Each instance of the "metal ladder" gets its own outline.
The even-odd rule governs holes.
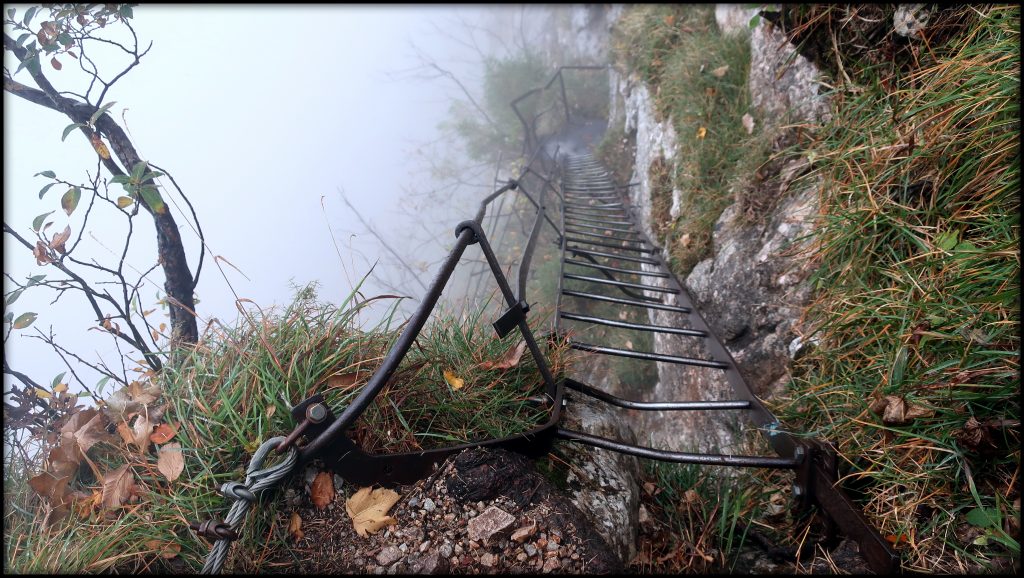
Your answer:
[[[629,211],[623,186],[615,185],[608,171],[588,153],[562,156],[561,208],[562,220],[561,250],[562,262],[556,306],[556,334],[569,334],[571,348],[590,353],[658,363],[682,364],[721,374],[733,391],[730,399],[670,401],[631,401],[567,377],[565,388],[625,409],[659,411],[736,412],[761,432],[778,456],[733,455],[671,451],[632,445],[558,427],[558,438],[645,458],[671,462],[719,466],[791,469],[797,473],[792,492],[799,508],[818,505],[824,513],[831,533],[838,529],[859,543],[862,553],[875,571],[888,572],[899,568],[898,558],[838,486],[837,452],[827,443],[810,438],[791,436],[751,390],[730,354],[694,306],[688,292],[667,266],[657,247],[646,237]],[[588,343],[573,338],[570,329],[600,326],[674,336],[679,339],[701,339],[709,357],[690,357]],[[685,315],[685,328],[624,321],[630,311],[660,310]],[[588,301],[612,305],[612,315],[598,316],[582,312]],[[650,285],[650,278],[663,279],[665,284]]]

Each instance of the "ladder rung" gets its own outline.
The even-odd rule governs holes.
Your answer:
[[[601,231],[611,231],[615,232],[628,233],[635,236],[639,236],[639,233],[631,229],[620,229],[612,227],[601,227],[589,225],[578,224],[574,226],[577,227]]]
[[[670,305],[666,305],[661,303],[640,301],[588,293],[567,289],[563,289],[562,294],[567,296],[576,297],[598,301],[620,304],[620,305],[633,306],[679,313],[691,313],[690,308]]]
[[[581,217],[571,216],[567,214],[566,219],[567,223],[571,217],[573,224],[580,223],[593,223],[599,225],[607,224],[616,225],[632,225],[632,222],[628,221],[599,220],[591,219],[586,219]]]
[[[580,342],[570,341],[569,346],[574,349],[596,353],[613,355],[632,358],[705,367],[721,369],[729,369],[729,364],[718,361],[661,354],[649,352],[643,352],[588,344]]]
[[[645,239],[633,239],[622,237],[618,237],[611,235],[604,235],[565,228],[565,234],[572,234],[581,235],[599,238],[605,240],[619,240],[629,242],[645,244],[649,244]]]
[[[566,208],[575,208],[598,209],[607,209],[609,210],[614,209],[623,208],[623,203],[620,202],[616,203],[610,203],[590,205],[591,204],[579,204],[565,203]]]
[[[560,438],[596,447],[630,455],[669,462],[738,467],[749,467],[783,469],[795,469],[800,466],[800,460],[793,458],[691,453],[662,450],[628,444],[584,433],[558,428],[555,433]]]
[[[699,337],[707,337],[707,333],[703,331],[697,330],[654,325],[633,323],[597,317],[586,316],[570,312],[561,312],[560,316],[565,319],[578,321],[627,329]]]
[[[620,268],[567,259],[568,260],[563,261],[567,264],[587,267],[600,270],[643,276],[665,278],[669,277],[669,273],[659,272],[647,272],[639,270]]]
[[[607,243],[592,240],[570,237],[566,237],[565,240],[569,242],[581,243],[591,245],[618,249],[620,250],[629,251],[646,254],[654,254],[657,250],[638,247],[628,247],[621,244]]]
[[[661,287],[613,280],[577,275],[566,273],[563,278],[590,282],[621,287],[625,287],[662,293],[677,294],[679,293],[678,289]]]
[[[566,388],[571,389],[618,407],[648,411],[673,410],[741,410],[750,408],[751,404],[749,400],[698,401],[644,402],[619,398],[599,389],[567,378],[564,382]]]
[[[594,256],[598,256],[621,260],[648,264],[659,265],[658,261],[636,257],[631,257],[615,254],[586,250],[575,247],[566,247],[566,251],[571,251],[576,254],[584,254]]]

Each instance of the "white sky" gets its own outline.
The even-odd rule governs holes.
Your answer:
[[[436,125],[446,117],[452,86],[441,81],[393,81],[384,73],[412,67],[410,40],[468,79],[476,73],[452,58],[466,59],[465,50],[455,50],[428,25],[442,22],[454,8],[306,6],[205,7],[139,5],[132,21],[143,48],[152,39],[152,52],[110,91],[111,115],[128,130],[142,157],[169,170],[194,204],[210,248],[245,273],[249,280],[226,266],[227,276],[239,296],[264,306],[290,301],[292,283],[322,282],[321,297],[338,304],[377,256],[378,244],[348,211],[337,193],[339,188],[379,230],[397,218],[390,240],[400,248],[412,224],[398,211],[403,189],[415,181],[411,148],[436,137]],[[37,191],[49,181],[33,174],[49,169],[70,181],[85,182],[85,171],[96,170],[96,155],[78,131],[60,142],[68,118],[4,93],[4,220],[32,242],[31,219],[55,208],[53,232],[69,224],[77,236],[85,203],[68,219],[58,206],[64,190],[55,185],[41,201]],[[10,309],[15,315],[32,310],[40,315],[31,329],[15,332],[4,348],[11,365],[44,385],[65,368],[42,342],[17,336],[52,326],[57,338],[88,359],[94,350],[105,356],[114,351],[109,337],[86,329],[96,322],[80,295],[69,293],[53,306],[51,291],[26,292]],[[198,289],[200,317],[232,322],[237,314],[234,298],[208,252]],[[51,267],[39,267],[25,248],[4,234],[4,271],[21,280],[34,273],[61,274]],[[152,219],[137,218],[136,234],[141,242],[136,267],[149,267],[156,257]],[[89,229],[112,250],[119,250],[115,225],[94,222]],[[476,209],[453,207],[451,221],[439,224],[447,232]],[[44,63],[44,72],[56,83],[74,73],[69,57],[60,73]],[[144,307],[152,308],[158,287],[151,284],[142,294]],[[190,264],[195,269],[197,250],[193,235],[187,235]],[[174,213],[183,233],[189,229],[180,209]],[[91,386],[100,376],[86,370],[86,383]],[[33,85],[23,70],[15,79]],[[418,297],[423,290],[414,285],[409,294]],[[332,241],[331,232],[340,244],[342,259]],[[475,9],[459,8],[470,18]]]

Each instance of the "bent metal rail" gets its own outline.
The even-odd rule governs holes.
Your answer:
[[[558,82],[558,103],[564,110],[565,129],[573,121],[565,90],[564,71],[606,70],[603,66],[568,66],[560,68],[546,85],[529,91],[510,103],[525,129],[524,154],[530,158],[518,175],[482,200],[475,217],[455,226],[456,243],[396,342],[361,393],[336,417],[319,393],[292,408],[297,427],[278,447],[279,451],[296,446],[301,464],[317,458],[348,481],[359,484],[395,485],[413,482],[429,474],[433,464],[464,449],[474,447],[500,447],[535,457],[547,454],[556,438],[655,460],[708,465],[789,469],[796,471],[793,493],[801,510],[817,505],[831,526],[856,541],[873,571],[881,573],[900,571],[898,557],[838,486],[837,454],[829,443],[787,433],[749,387],[728,351],[693,306],[683,286],[668,269],[657,248],[644,237],[622,205],[622,187],[603,177],[598,163],[586,157],[545,153],[545,139],[536,133],[541,117],[560,108],[553,105],[526,119],[519,107],[520,102],[546,94]],[[375,455],[365,453],[347,436],[350,428],[391,379],[429,317],[465,252],[472,244],[478,244],[508,309],[493,324],[499,338],[518,328],[544,380],[543,404],[549,418],[541,425],[517,435],[425,451]],[[545,222],[555,229],[563,256],[556,316],[556,334],[562,319],[703,338],[713,359],[705,360],[639,352],[574,342],[570,345],[579,350],[672,363],[685,363],[723,372],[736,399],[644,402],[621,399],[582,382],[553,375],[527,320],[526,282],[539,231]],[[567,399],[565,388],[620,408],[647,410],[742,411],[765,437],[777,456],[742,456],[676,452],[632,445],[559,427]],[[490,204],[508,190],[524,195],[537,212],[519,267],[517,292],[513,292],[481,224]],[[622,305],[671,310],[688,314],[689,329],[632,324],[561,311],[562,295]],[[625,299],[566,287],[569,280],[609,285],[623,292]],[[669,289],[624,281],[617,275],[645,275],[667,278]],[[669,291],[677,295],[678,305],[667,305],[640,292]],[[547,210],[548,192],[552,190],[559,205],[560,226],[555,224]],[[565,272],[566,265],[587,267],[603,274],[603,279]],[[614,263],[643,263],[649,265],[646,272],[598,261],[597,257],[614,259]],[[608,244],[605,235],[593,235],[596,228],[623,233]],[[625,249],[645,256],[638,258],[608,251]],[[566,259],[569,253],[583,261]],[[583,237],[603,238],[597,242]]]

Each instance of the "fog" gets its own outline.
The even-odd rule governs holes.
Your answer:
[[[176,7],[140,5],[131,21],[143,50],[152,40],[152,49],[107,94],[111,116],[128,131],[142,158],[168,170],[194,207],[208,248],[196,292],[200,332],[215,318],[230,326],[238,315],[237,300],[251,308],[290,303],[295,287],[317,281],[321,299],[338,305],[373,268],[362,289],[363,295],[402,292],[413,306],[454,237],[454,225],[476,212],[472,200],[492,191],[494,167],[484,167],[457,187],[446,189],[430,170],[439,153],[457,154],[458,143],[447,141],[438,129],[461,90],[454,82],[423,67],[423,56],[434,59],[472,90],[479,88],[481,69],[477,49],[500,50],[480,38],[475,50],[468,49],[458,23],[503,21],[492,7]],[[84,183],[99,170],[95,152],[77,131],[60,140],[69,119],[4,92],[4,221],[33,243],[32,219],[54,209],[52,234],[68,224],[77,238],[85,212],[85,202],[69,218],[59,209],[64,187],[56,186],[41,200],[37,192],[51,180],[33,175],[48,169],[67,181]],[[112,339],[100,330],[86,301],[74,290],[61,295],[42,289],[26,291],[7,311],[39,314],[31,328],[13,331],[5,341],[5,362],[45,386],[67,367],[48,345],[28,336],[51,331],[58,342],[87,359],[102,358],[119,370],[119,355]],[[91,215],[78,257],[117,263],[125,219],[107,221]],[[5,295],[31,275],[62,276],[51,267],[37,265],[31,253],[5,233],[4,246]],[[136,246],[125,261],[136,278],[155,265],[155,236],[151,218],[135,219]],[[195,271],[200,244],[187,207],[164,177],[161,188],[185,240],[191,268]],[[73,59],[65,57],[61,72],[44,61],[42,70],[60,89],[77,90]],[[158,267],[148,275],[141,294],[143,309],[153,308],[163,293],[163,277]],[[419,276],[416,282],[346,204],[342,195]],[[97,55],[97,66],[110,76],[126,66],[112,54],[110,63]],[[69,359],[84,383],[91,387],[101,375]],[[18,62],[5,50],[5,67],[13,72]],[[34,87],[24,70],[14,79]],[[157,310],[155,322],[167,321],[165,312]],[[5,374],[5,392],[13,381]]]

